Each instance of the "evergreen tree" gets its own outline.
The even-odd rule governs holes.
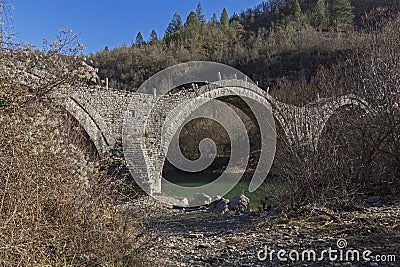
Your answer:
[[[317,27],[321,29],[329,26],[329,12],[327,2],[326,4],[325,0],[318,0],[318,1],[313,11],[312,16],[312,21],[315,27]]]
[[[300,17],[302,16],[302,12],[300,4],[298,0],[295,0],[293,3],[292,10],[293,8],[293,17],[296,18]]]
[[[298,25],[296,26],[301,26],[301,25],[304,20],[304,16],[302,11],[301,8],[300,4],[298,0],[295,0],[293,3],[292,7],[293,21]]]
[[[210,21],[210,23],[214,25],[218,24],[218,19],[216,14],[214,12]]]
[[[159,41],[157,33],[155,30],[156,29],[153,29],[150,34],[150,41],[149,43],[153,45],[159,43]]]
[[[196,13],[192,11],[187,18],[186,22],[185,23],[185,27],[190,28],[195,28],[199,26],[199,21],[198,21]]]
[[[183,28],[182,20],[181,16],[177,13],[175,13],[171,21],[168,26],[165,34],[167,35],[175,33],[179,31]]]
[[[200,2],[199,2],[196,9],[196,14],[197,20],[198,20],[200,24],[205,24],[206,21],[205,16],[203,12],[203,10]]]
[[[135,43],[137,46],[141,46],[145,44],[145,42],[142,34],[140,33],[142,32],[138,32],[137,37],[136,35]]]
[[[235,21],[239,22],[240,20],[240,19],[239,15],[235,12],[232,16],[230,20],[230,24],[231,24]]]
[[[275,9],[274,7],[273,13],[275,18],[278,18],[280,15],[280,11],[278,7],[276,7]]]
[[[354,16],[351,4],[349,0],[333,0],[332,7],[332,17],[333,23],[335,26],[344,25],[348,25],[353,23]]]
[[[224,8],[221,14],[220,23],[225,27],[229,27],[229,18],[228,13],[226,9],[227,8]]]

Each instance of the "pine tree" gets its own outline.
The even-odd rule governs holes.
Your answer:
[[[196,14],[197,20],[198,20],[200,24],[205,24],[206,21],[205,16],[203,12],[203,10],[200,2],[199,2],[196,9]]]
[[[297,26],[301,26],[301,25],[304,20],[304,16],[302,11],[301,8],[300,4],[298,0],[294,0],[292,8],[293,20],[297,25]]]
[[[165,34],[167,35],[175,33],[181,30],[182,30],[183,27],[182,20],[181,16],[177,13],[175,13],[171,21],[168,26]]]
[[[218,24],[218,19],[216,14],[214,12],[210,21],[210,23],[214,25]]]
[[[280,11],[278,7],[276,7],[273,11],[274,17],[277,18],[280,16]]]
[[[293,8],[293,17],[296,18],[300,17],[302,16],[302,12],[300,4],[298,0],[295,0],[293,3],[292,10]]]
[[[137,37],[136,35],[135,43],[137,46],[141,46],[145,44],[145,42],[142,34],[140,33],[142,32],[138,32]]]
[[[224,8],[221,14],[220,22],[222,26],[223,25],[225,27],[229,27],[229,18],[228,13],[226,9],[227,8]]]
[[[332,4],[332,16],[333,24],[336,26],[344,25],[348,25],[353,23],[354,16],[351,4],[349,0],[334,0]]]
[[[230,24],[231,24],[235,21],[239,22],[240,20],[240,19],[239,15],[235,12],[235,14],[234,12],[230,20]]]
[[[150,34],[150,41],[149,43],[153,45],[159,43],[159,41],[157,33],[155,30],[156,29],[153,29]]]
[[[327,28],[329,25],[329,11],[327,3],[326,4],[325,0],[318,0],[318,1],[313,11],[312,16],[312,21],[315,27],[317,27],[321,29],[323,28]]]
[[[192,11],[187,18],[186,22],[185,23],[185,27],[190,28],[195,28],[199,26],[199,21],[198,21],[196,13]]]

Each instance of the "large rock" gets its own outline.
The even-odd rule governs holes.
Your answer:
[[[194,195],[194,199],[191,201],[190,201],[189,205],[193,207],[196,206],[201,206],[210,204],[212,202],[212,198],[209,196],[203,193],[198,193]]]
[[[370,204],[375,203],[381,200],[381,197],[379,196],[371,196],[367,198],[366,201],[366,202]]]
[[[228,207],[229,200],[223,198],[217,201],[216,201],[211,210],[213,212],[222,214],[228,211],[229,208]]]
[[[244,212],[248,210],[249,203],[249,199],[245,196],[241,194],[242,195],[235,196],[235,197],[231,199],[228,206],[230,210],[241,212]]]

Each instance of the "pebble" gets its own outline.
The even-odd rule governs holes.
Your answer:
[[[192,233],[187,236],[190,238],[196,238],[197,239],[205,237],[204,236],[204,234],[198,233]]]
[[[204,248],[211,248],[211,245],[208,243],[202,243],[198,245],[198,248],[201,248],[199,249]]]

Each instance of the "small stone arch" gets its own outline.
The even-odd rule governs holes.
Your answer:
[[[342,108],[346,106],[357,106],[367,114],[371,114],[375,112],[374,111],[367,101],[353,94],[348,94],[350,95],[345,95],[333,100],[332,99],[328,100],[323,100],[327,103],[321,107],[322,111],[320,113],[321,119],[320,117],[320,122],[318,126],[316,135],[316,139],[314,143],[315,149],[317,149],[319,140],[321,137],[326,125],[331,117]]]
[[[95,109],[90,107],[86,102],[84,107],[78,100],[70,96],[66,101],[66,109],[82,126],[94,144],[99,155],[103,157],[108,156],[111,149],[114,145],[114,140],[110,135],[107,130],[108,128],[101,116],[97,113]]]

